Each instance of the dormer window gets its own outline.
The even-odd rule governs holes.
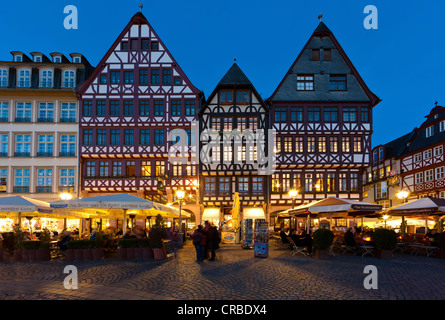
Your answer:
[[[35,56],[34,58],[34,62],[42,62],[42,56]]]
[[[324,49],[323,52],[323,61],[331,61],[331,49]]]
[[[312,61],[320,61],[320,49],[312,49]]]
[[[429,126],[431,127],[427,127],[426,130],[426,136],[427,138],[433,136],[434,132],[434,126]]]
[[[312,75],[297,75],[297,90],[300,91],[313,91],[314,89],[314,76]]]
[[[17,62],[22,62],[23,60],[23,59],[22,55],[14,55],[14,61]]]
[[[7,87],[8,85],[8,70],[6,69],[0,69],[0,87]]]
[[[64,72],[63,70],[63,75],[62,86],[65,88],[73,88],[75,83],[75,72],[71,70],[65,70]]]
[[[30,70],[18,70],[18,76],[17,83],[17,87],[30,87],[30,82],[31,74]]]
[[[56,63],[61,63],[61,59],[62,60],[61,56],[56,56],[53,58],[53,62]]]
[[[81,63],[81,58],[79,57],[73,57],[73,63]]]
[[[51,70],[42,70],[40,74],[40,87],[42,87],[51,88],[53,85],[53,71]]]

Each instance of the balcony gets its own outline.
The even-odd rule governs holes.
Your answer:
[[[37,152],[37,155],[35,156],[40,157],[53,157],[53,153],[51,152]]]
[[[6,152],[0,152],[0,157],[8,157],[8,153]]]
[[[9,119],[6,117],[2,117],[1,119],[0,117],[0,122],[4,123],[5,122],[9,122]]]
[[[52,191],[52,187],[50,186],[37,186],[36,189],[36,193],[51,193]]]
[[[52,123],[54,122],[54,118],[38,118],[37,122],[38,121],[40,123]]]
[[[29,186],[14,186],[13,188],[13,192],[16,193],[29,193]]]
[[[76,118],[60,118],[60,122],[63,123],[76,123]]]
[[[26,81],[18,81],[17,83],[17,87],[30,87],[30,81],[28,80],[24,80]]]
[[[32,122],[31,119],[32,118],[15,118],[15,122],[25,123],[28,122]]]
[[[75,157],[75,152],[59,152],[59,157]]]
[[[14,157],[28,157],[32,156],[30,154],[30,152],[14,152]]]

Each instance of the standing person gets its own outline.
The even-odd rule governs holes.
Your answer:
[[[213,226],[208,222],[210,221],[205,221],[205,224],[204,231],[206,235],[206,243],[205,247],[204,258],[207,259],[209,258],[209,251],[212,247],[213,245],[214,231]]]
[[[216,256],[215,250],[218,249],[219,249],[219,244],[221,240],[219,233],[219,232],[216,227],[217,226],[210,226],[212,227],[208,230],[212,230],[212,232],[211,232],[213,237],[212,241],[209,247],[211,252],[211,256],[209,260],[210,261],[214,261]]]
[[[204,252],[206,244],[206,236],[205,232],[202,227],[202,225],[198,225],[198,229],[194,232],[192,236],[191,236],[193,240],[193,243],[195,247],[197,255],[197,260],[195,261],[199,262],[197,263],[204,262]]]

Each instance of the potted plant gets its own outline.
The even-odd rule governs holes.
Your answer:
[[[31,241],[24,241],[22,245],[23,250],[22,253],[22,261],[26,261],[33,262],[37,260],[37,253],[40,247],[40,241],[33,240]]]
[[[334,235],[332,231],[328,229],[324,229],[320,228],[322,229],[317,229],[313,234],[313,239],[314,245],[313,243],[314,253],[314,258],[319,259],[328,259],[329,257],[329,250],[328,252],[329,247],[333,244]]]
[[[50,250],[50,246],[51,238],[49,230],[45,229],[41,233],[39,238],[40,244],[39,250],[37,254],[37,260],[40,261],[49,261],[51,258]]]
[[[24,235],[22,230],[17,226],[15,227],[14,228],[14,251],[13,249],[14,259],[16,261],[22,261],[22,250],[23,246],[22,245],[24,241]]]
[[[80,261],[93,258],[91,256],[91,249],[93,242],[92,240],[72,240],[74,241],[69,241],[66,248],[74,250],[73,251],[73,256],[74,260]],[[85,258],[84,255],[84,251],[85,253]]]
[[[144,260],[148,260],[153,259],[153,251],[151,247],[150,248],[150,243],[148,238],[143,238],[145,239],[140,239],[139,244],[140,247],[142,252],[142,259]]]
[[[95,260],[99,260],[104,258],[105,256],[105,252],[104,247],[105,243],[104,236],[103,232],[98,232],[95,237],[93,249],[92,247],[92,258]]]
[[[83,260],[91,260],[93,259],[92,254],[92,250],[94,247],[95,241],[93,240],[80,240],[85,242],[82,245],[82,254]]]
[[[156,260],[160,260],[165,259],[165,254],[163,248],[162,240],[167,238],[167,231],[165,228],[164,224],[164,220],[160,214],[156,215],[156,220],[149,233],[149,239],[150,247],[152,248],[155,261]]]
[[[138,248],[138,239],[121,239],[118,244],[119,249],[122,252],[120,258],[123,259],[135,259],[135,250],[137,246]],[[118,255],[119,257],[119,252]]]
[[[380,259],[391,259],[393,252],[397,246],[397,236],[394,230],[382,229],[376,229],[374,236],[374,240],[376,248],[376,257]]]
[[[439,248],[437,252],[437,257],[443,259],[445,259],[445,232],[443,232],[436,235]]]

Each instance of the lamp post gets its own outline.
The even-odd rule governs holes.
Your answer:
[[[385,221],[385,230],[387,227],[387,219],[390,217],[388,215],[384,215],[383,218]]]
[[[295,200],[298,194],[298,191],[295,189],[291,189],[288,194],[292,200],[292,209],[294,209],[295,205]],[[291,219],[291,227],[295,228],[295,219],[293,216]]]
[[[408,198],[410,192],[402,190],[397,193],[397,198],[402,200],[402,203],[405,203],[407,198]],[[405,234],[406,232],[405,217],[403,214],[402,217],[401,230],[402,234]]]
[[[61,200],[70,200],[72,199],[72,195],[69,193],[65,192],[61,194],[60,195]],[[65,217],[64,219],[64,228],[65,230],[67,226],[67,222]]]
[[[183,246],[182,224],[182,219],[181,215],[182,211],[182,200],[184,199],[185,195],[185,191],[181,190],[177,190],[176,192],[176,196],[179,202],[179,229],[178,233],[179,239],[178,238],[179,244],[179,248],[182,248]]]

